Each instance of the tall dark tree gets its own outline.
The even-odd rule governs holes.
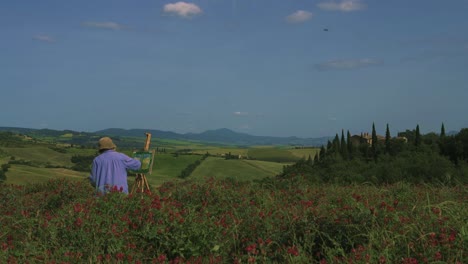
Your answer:
[[[338,135],[337,133],[334,139],[332,145],[333,143],[333,150],[338,153],[340,152],[341,148],[340,144],[340,140]]]
[[[461,151],[461,159],[468,161],[468,128],[464,128],[460,130],[460,132],[456,135],[456,139],[459,143]]]
[[[343,158],[346,159],[348,158],[347,144],[346,143],[344,134],[344,130],[342,128],[341,141],[340,145],[341,149],[340,152]]]
[[[373,122],[372,129],[372,140],[371,145],[375,155],[376,152],[377,144],[378,143],[377,140],[377,136],[375,126],[375,125]]]
[[[326,152],[325,147],[322,145],[320,149],[319,155],[318,159],[321,160],[323,160],[324,156],[325,158]],[[329,140],[328,142],[331,144]]]
[[[388,122],[386,127],[385,142],[385,149],[386,153],[389,153],[390,151],[390,143],[391,137]]]
[[[333,145],[331,141],[329,140],[328,140],[326,149],[327,151],[331,150]]]
[[[317,152],[314,157],[314,164],[318,163],[319,161],[319,156],[318,152]],[[323,146],[322,147],[323,149]]]
[[[415,132],[415,146],[420,146],[421,144],[421,137],[419,125],[417,125]]]
[[[349,158],[352,158],[353,152],[353,146],[351,138],[351,135],[348,129],[347,134],[347,146],[348,154]]]
[[[440,138],[444,138],[446,136],[444,124],[443,122],[441,126]]]

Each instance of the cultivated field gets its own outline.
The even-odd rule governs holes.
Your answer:
[[[273,177],[281,172],[284,164],[270,162],[250,160],[226,160],[222,158],[213,157],[209,157],[198,167],[195,170],[190,177],[194,179],[201,179],[213,177],[222,179],[225,178],[230,178],[242,181],[261,179],[267,177]]]
[[[12,165],[7,174],[7,179],[6,183],[9,184],[21,185],[42,183],[53,179],[66,178],[72,180],[85,181],[89,174],[84,172],[79,172],[67,169],[59,168],[40,168],[22,165]]]
[[[155,156],[152,174],[147,175],[148,182],[155,187],[160,185],[167,181],[177,181],[181,171],[189,165],[200,159],[202,155],[208,153],[213,156],[204,161],[192,174],[189,178],[200,179],[208,177],[225,178],[231,178],[239,180],[252,180],[275,176],[282,171],[283,166],[303,158],[315,155],[316,149],[299,149],[280,147],[259,146],[248,148],[243,147],[206,145],[173,140],[164,140],[164,146],[156,146],[160,151],[164,150],[166,152],[158,152]],[[71,157],[75,155],[81,155],[88,156],[97,155],[96,149],[66,148],[61,153],[47,146],[30,144],[32,145],[24,147],[1,147],[0,164],[8,163],[12,155],[17,160],[28,162],[34,166],[12,164],[7,174],[7,183],[18,184],[39,183],[58,177],[64,177],[77,178],[86,177],[90,174],[86,172],[78,172],[66,169],[72,166]],[[242,160],[225,160],[223,155],[230,154],[237,157],[242,156]],[[173,154],[178,151],[187,151],[193,155]],[[118,150],[130,156],[133,150]],[[129,175],[129,184],[133,183],[134,177]],[[50,166],[59,166],[65,168],[46,168]],[[246,156],[255,160],[245,160]]]

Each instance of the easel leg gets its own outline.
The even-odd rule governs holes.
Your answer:
[[[150,190],[149,184],[145,175],[146,174],[136,174],[135,182],[132,188],[132,189],[131,193],[140,192],[142,193],[146,191],[147,190],[150,194],[151,192],[151,188]]]

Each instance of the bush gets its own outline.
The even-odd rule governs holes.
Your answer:
[[[93,190],[87,183],[56,180],[42,184],[23,186],[2,186],[0,192],[2,223],[0,231],[0,263],[42,262],[99,263],[194,263],[233,263],[237,262],[278,263],[391,263],[430,262],[461,263],[466,257],[466,220],[468,216],[465,186],[417,186],[401,183],[378,188],[372,185],[352,185],[344,186],[322,185],[312,186],[307,183],[307,178],[296,175],[286,179],[270,179],[259,184],[229,180],[208,179],[199,183],[184,181],[177,184],[169,182],[162,185],[152,194],[125,195],[116,191],[104,196],[95,196]]]

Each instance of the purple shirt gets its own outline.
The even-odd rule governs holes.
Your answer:
[[[122,153],[117,152],[114,150],[107,150],[95,158],[93,161],[90,178],[91,183],[95,186],[98,191],[105,193],[112,189],[115,186],[119,191],[122,187],[122,192],[128,193],[127,173],[127,169],[135,170],[139,169],[141,165],[140,161],[129,157]]]

